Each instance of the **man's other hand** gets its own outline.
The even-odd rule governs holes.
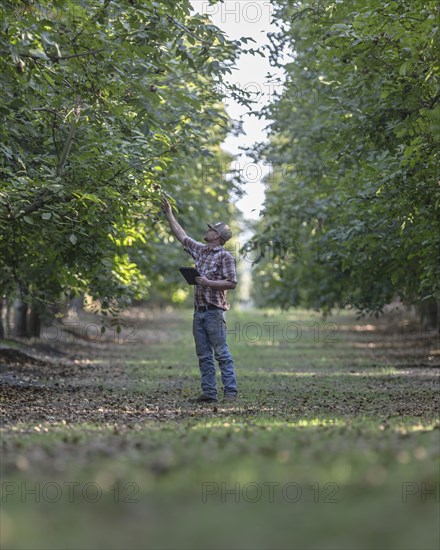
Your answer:
[[[200,276],[195,278],[196,283],[201,286],[210,286],[211,281],[205,277],[204,276]]]

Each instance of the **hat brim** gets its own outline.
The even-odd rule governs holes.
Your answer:
[[[232,235],[228,233],[229,234],[225,235],[224,232],[219,232],[217,228],[212,224],[208,222],[207,221],[207,225],[210,229],[214,230],[226,243],[232,236]]]

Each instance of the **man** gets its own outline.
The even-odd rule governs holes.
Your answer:
[[[237,280],[234,257],[224,249],[223,245],[233,236],[229,226],[222,222],[214,224],[208,223],[208,229],[204,235],[205,245],[188,237],[173,215],[169,202],[163,198],[162,209],[174,234],[194,260],[197,269],[201,276],[196,278],[194,297],[194,303],[193,332],[201,376],[201,385],[203,393],[193,401],[199,403],[212,403],[217,402],[218,398],[214,357],[219,364],[222,380],[225,401],[234,401],[237,396],[237,388],[234,364],[226,342],[226,318],[225,313],[230,306],[226,299],[227,290],[236,288]]]

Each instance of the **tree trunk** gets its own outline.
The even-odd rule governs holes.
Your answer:
[[[80,310],[82,306],[82,300],[80,297],[74,296],[76,297],[71,298],[68,309],[68,317],[71,318],[78,318],[78,315]]]
[[[4,299],[2,296],[0,299],[0,340],[2,340],[5,338],[5,334],[3,326],[3,317],[4,303]]]
[[[15,332],[15,336],[19,338],[27,338],[27,313],[28,305],[24,302],[21,299],[17,298],[14,303],[14,316]]]
[[[13,336],[13,332],[12,323],[13,323],[12,316],[12,310],[11,306],[13,301],[7,298],[6,301],[6,307],[5,328],[5,334],[7,339],[11,338]]]
[[[418,304],[418,309],[420,317],[422,327],[427,330],[431,330],[440,331],[440,302],[433,300],[427,300]]]
[[[31,337],[40,338],[41,328],[41,322],[39,314],[35,303],[33,302],[30,309],[29,313],[28,324],[28,336]]]

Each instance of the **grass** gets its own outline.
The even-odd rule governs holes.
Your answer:
[[[18,383],[7,385],[2,405],[5,420],[2,430],[2,549],[118,549],[183,549],[426,550],[438,548],[440,532],[438,466],[439,437],[438,396],[439,341],[437,336],[421,337],[416,331],[402,332],[401,318],[359,322],[346,313],[325,321],[311,312],[233,311],[228,315],[229,345],[236,364],[241,398],[234,404],[207,406],[192,406],[187,398],[199,392],[199,378],[191,332],[191,311],[156,314],[134,309],[126,318],[137,330],[124,330],[119,340],[130,334],[130,341],[117,344],[110,338],[94,341],[51,342],[51,348],[66,355],[49,365],[2,366],[8,381],[14,371]],[[42,346],[37,343],[27,351],[43,359]]]

